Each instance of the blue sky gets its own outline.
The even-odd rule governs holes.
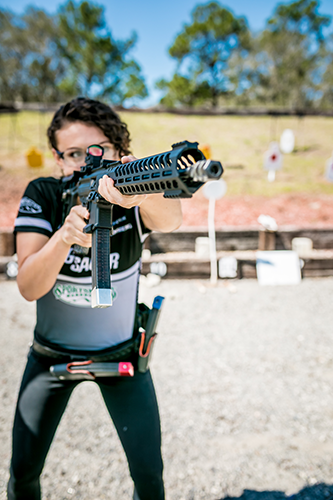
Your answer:
[[[132,54],[141,67],[151,96],[142,103],[146,107],[155,103],[159,95],[158,91],[154,90],[154,82],[160,78],[171,78],[175,68],[175,62],[168,54],[168,49],[184,24],[190,22],[192,11],[196,5],[208,2],[197,0],[98,0],[94,3],[104,6],[107,22],[115,39],[127,39],[134,30],[138,34],[138,40]],[[237,17],[242,15],[246,17],[251,30],[256,31],[263,29],[266,21],[272,14],[276,6],[279,2],[272,0],[221,0],[220,4],[232,10]],[[33,2],[26,0],[0,0],[0,6],[21,14],[29,4],[43,9],[53,14],[64,1],[37,0]],[[321,0],[319,9],[319,13],[333,16],[333,0]],[[333,31],[333,20],[330,26],[330,31]]]

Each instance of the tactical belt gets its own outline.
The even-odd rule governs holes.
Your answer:
[[[42,344],[35,339],[34,338],[32,347],[34,351],[44,357],[66,361],[83,361],[90,360],[98,362],[103,362],[129,358],[133,353],[138,350],[138,339],[131,339],[121,344],[121,345],[100,351],[95,352],[93,351],[89,352],[79,351],[76,352],[72,351],[63,351],[54,349]]]
[[[87,352],[81,351],[75,352],[57,350],[42,344],[35,338],[33,342],[32,349],[38,354],[43,357],[54,359],[63,362],[51,366],[49,370],[56,377],[62,380],[94,380],[98,377],[123,376],[134,376],[134,367],[131,361],[135,361],[138,371],[143,373],[147,371],[152,352],[152,348],[156,337],[156,327],[164,298],[158,295],[154,300],[152,309],[148,310],[148,316],[144,324],[145,327],[139,326],[138,330],[139,335],[119,345],[102,351],[92,352]]]
[[[57,350],[41,344],[35,338],[32,347],[35,352],[41,356],[64,362],[52,365],[49,370],[56,377],[62,380],[93,380],[97,377],[124,376],[134,376],[134,370],[133,364],[129,361],[119,361],[119,359],[131,359],[133,355],[138,349],[138,339],[132,339],[119,346],[98,353],[68,352]]]

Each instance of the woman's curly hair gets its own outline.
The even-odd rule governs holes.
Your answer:
[[[109,106],[99,101],[83,97],[79,97],[74,99],[62,106],[57,110],[47,131],[47,136],[51,147],[57,149],[56,132],[60,130],[66,123],[79,121],[84,122],[90,125],[94,125],[101,129],[105,135],[115,147],[121,156],[132,154],[129,148],[130,136],[127,126],[120,118],[116,112]]]

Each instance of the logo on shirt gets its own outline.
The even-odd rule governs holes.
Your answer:
[[[21,200],[19,210],[20,213],[33,214],[41,213],[43,208],[39,205],[33,200],[27,197],[23,197]]]
[[[83,257],[77,256],[72,252],[74,252],[72,247],[69,252],[65,261],[65,265],[66,264],[70,265],[69,269],[75,273],[79,273],[91,271],[92,268],[91,259],[90,257]],[[110,254],[110,269],[118,269],[119,265],[120,254],[116,252]]]
[[[57,283],[53,289],[53,293],[56,299],[73,306],[82,307],[91,307],[91,286],[87,285],[81,285],[63,284]],[[113,301],[117,298],[117,294],[116,289],[112,287],[111,290],[112,299]]]

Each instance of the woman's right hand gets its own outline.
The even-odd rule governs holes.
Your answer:
[[[74,243],[75,244],[85,247],[91,247],[92,243],[91,234],[87,234],[83,233],[83,229],[86,225],[90,215],[88,210],[81,205],[75,205],[70,211],[70,212],[66,218],[63,225],[59,230],[61,233],[61,237],[63,242],[71,247]]]
[[[84,247],[91,247],[91,235],[83,233],[83,229],[89,216],[88,210],[80,205],[77,205],[72,208],[63,225],[59,230],[55,232],[51,238],[39,233],[19,232],[17,235],[17,252],[19,269],[17,279],[18,286],[23,297],[30,301],[38,299],[50,291],[54,284],[68,254],[70,248],[74,243]]]

